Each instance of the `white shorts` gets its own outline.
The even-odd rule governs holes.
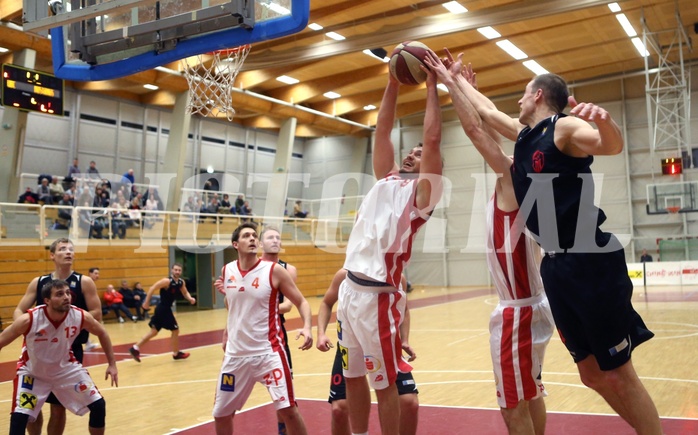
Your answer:
[[[392,287],[368,287],[359,285],[348,278],[340,284],[337,315],[337,325],[339,344],[343,357],[343,372],[345,377],[352,378],[368,375],[369,382],[372,388],[382,390],[395,383],[398,371],[408,373],[413,369],[402,357],[402,346],[399,331],[399,327],[403,320],[406,301],[405,293]]]
[[[490,348],[494,371],[498,405],[502,408],[514,408],[522,400],[531,400],[547,395],[542,380],[542,366],[547,345],[554,331],[554,323],[547,298],[543,295],[524,301],[501,301],[492,313],[490,319]]]
[[[225,356],[216,389],[215,401],[213,411],[213,417],[223,417],[228,416],[241,409],[250,395],[256,382],[260,382],[267,388],[277,410],[296,405],[291,375],[286,355],[283,349],[279,352],[252,357],[233,357]]]
[[[77,415],[81,416],[89,412],[88,406],[102,397],[86,369],[77,363],[75,369],[67,374],[48,379],[35,377],[23,368],[18,368],[14,383],[14,396],[15,400],[11,412],[15,412],[29,415],[30,421],[34,421],[51,391],[66,409]]]

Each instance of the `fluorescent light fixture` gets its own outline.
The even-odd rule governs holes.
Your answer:
[[[373,110],[376,109],[376,106],[371,104],[364,106],[363,109],[369,111],[369,110]]]
[[[317,31],[324,29],[322,28],[324,27],[316,23],[312,23],[307,26],[312,30]]]
[[[446,3],[443,3],[442,6],[448,10],[450,12],[456,14],[463,13],[468,11],[466,8],[456,1],[450,1]]]
[[[445,92],[449,93],[448,88],[443,83],[439,83],[437,86],[438,89],[444,92]]]
[[[331,91],[323,94],[326,98],[333,99],[335,99],[341,97],[341,95],[335,92]]]
[[[496,44],[497,45],[515,59],[518,60],[524,59],[528,57],[525,53],[508,40],[497,41]]]
[[[617,14],[616,17],[628,36],[632,38],[633,37],[637,36],[637,32],[636,32],[626,16],[625,15],[625,14],[620,13],[622,14]]]
[[[335,32],[327,32],[326,35],[332,39],[339,41],[346,39],[345,37]]]
[[[271,1],[270,1],[266,3],[264,2],[260,2],[260,4],[277,13],[280,15],[291,15],[291,11],[288,9],[278,4]]]
[[[294,84],[299,83],[299,80],[285,75],[284,75],[277,77],[276,80],[290,85]]]
[[[4,53],[9,51],[10,50],[4,47],[0,47],[0,53]]]
[[[650,54],[646,48],[642,41],[639,37],[635,37],[630,39],[642,57],[646,57],[650,55]]]
[[[488,39],[495,39],[501,37],[501,34],[495,30],[495,29],[490,26],[486,26],[488,27],[481,27],[476,30]]]
[[[143,87],[150,90],[158,90],[159,88],[158,86],[150,84],[144,84]]]
[[[621,8],[618,3],[614,2],[615,3],[609,3],[608,6],[611,12],[615,13],[621,11]]]
[[[527,68],[533,72],[538,75],[544,74],[548,74],[549,72],[534,60],[528,60],[523,62],[523,65]]]
[[[387,63],[390,61],[389,57],[386,56],[381,58],[381,57],[375,55],[371,50],[367,49],[366,49],[362,51],[364,52],[363,53],[375,59],[377,59],[385,63]]]
[[[209,173],[209,174],[214,172],[214,170],[212,166],[210,164],[207,168],[207,173]]]

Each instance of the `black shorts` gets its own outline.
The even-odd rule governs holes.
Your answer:
[[[342,360],[342,356],[338,345],[337,348],[332,370],[330,386],[330,394],[327,402],[331,403],[336,400],[346,400],[346,388],[345,379],[343,375]],[[399,395],[410,394],[418,394],[417,387],[411,372],[406,373],[398,372],[396,380],[396,383]]]
[[[634,309],[631,302],[633,287],[627,272],[624,249],[608,253],[558,253],[554,255],[546,254],[541,265],[541,275],[559,335],[576,363],[580,362],[591,354],[595,356],[601,370],[611,370],[620,367],[628,361],[634,348],[653,337],[640,316]]]
[[[84,355],[83,347],[83,343],[76,339],[73,343],[71,347],[72,352],[76,359],[82,364]],[[61,405],[60,401],[56,397],[53,393],[50,393],[46,401],[47,403],[52,404],[56,404]],[[86,332],[84,329],[82,332]]]
[[[162,304],[159,304],[156,309],[149,323],[149,326],[159,331],[162,329],[166,329],[171,331],[178,330],[178,325],[175,318],[171,308],[167,307],[160,308]]]

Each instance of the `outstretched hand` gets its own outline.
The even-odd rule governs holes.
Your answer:
[[[313,337],[311,331],[307,329],[303,329],[298,332],[296,336],[296,340],[297,340],[302,336],[304,337],[304,341],[302,345],[298,347],[302,350],[307,350],[311,348],[312,348],[313,341]]]
[[[568,96],[568,102],[571,108],[570,115],[574,116],[583,120],[596,123],[600,122],[604,122],[610,119],[610,116],[606,110],[592,103],[578,103],[573,96]]]

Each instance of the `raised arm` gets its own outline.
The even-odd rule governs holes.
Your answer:
[[[37,289],[39,278],[35,277],[29,284],[25,292],[17,306],[13,312],[13,320],[17,321],[16,320],[25,313],[35,304],[37,296]]]
[[[382,179],[390,173],[399,171],[395,160],[394,146],[391,139],[391,134],[395,120],[396,109],[399,86],[399,82],[390,74],[388,74],[389,78],[378,112],[373,153],[373,166],[374,174],[377,179]]]
[[[108,364],[105,375],[105,380],[111,376],[111,386],[118,386],[118,374],[112,343],[106,330],[102,324],[92,316],[89,312],[85,312],[84,319],[83,328],[89,332],[97,336],[106,357]]]
[[[338,299],[339,288],[347,273],[346,269],[340,269],[335,274],[329,287],[324,296],[319,308],[318,315],[318,337],[316,345],[317,349],[325,352],[333,347],[331,340],[326,336],[326,332],[331,316],[332,308]]]
[[[297,308],[304,323],[303,327],[296,336],[297,340],[302,334],[305,340],[299,349],[306,350],[312,347],[313,338],[312,333],[312,315],[309,303],[304,297],[293,281],[290,274],[282,267],[273,266],[273,280],[272,284],[282,292]]]
[[[624,143],[621,131],[619,127],[606,110],[592,103],[578,103],[573,97],[569,97],[569,103],[572,108],[570,112],[572,116],[560,119],[556,131],[555,142],[563,153],[574,156],[591,155],[614,155],[620,153],[624,147]],[[589,123],[596,123],[597,129],[593,128]]]

